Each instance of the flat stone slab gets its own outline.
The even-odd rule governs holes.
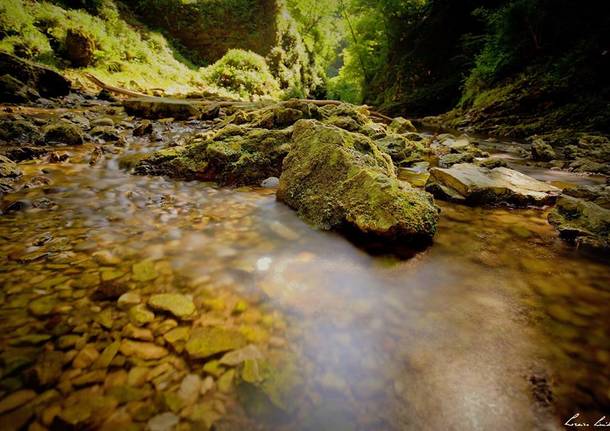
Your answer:
[[[201,105],[194,101],[161,97],[139,97],[127,99],[123,101],[123,107],[128,114],[143,118],[151,119],[172,118],[179,120],[183,120],[201,115]]]
[[[542,206],[552,204],[561,193],[560,189],[544,182],[535,179],[517,171],[503,167],[489,169],[469,163],[461,163],[446,169],[434,168],[430,169],[430,177],[426,185],[426,189],[440,199],[456,201],[471,204],[497,204],[501,203],[518,206]]]

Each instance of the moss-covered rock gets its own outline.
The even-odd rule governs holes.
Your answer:
[[[0,76],[0,102],[17,103],[24,103],[33,100],[38,99],[40,96],[36,90],[28,86],[19,80],[10,75],[7,74]]]
[[[44,128],[44,142],[48,144],[63,144],[71,146],[83,144],[84,140],[82,131],[79,127],[72,123],[64,120],[61,120]]]
[[[394,118],[388,127],[388,131],[391,132],[401,134],[403,133],[414,132],[416,131],[416,129],[412,122],[402,117]]]
[[[195,138],[185,147],[167,149],[156,152],[140,161],[135,169],[136,174],[165,175],[176,178],[191,179],[206,181],[215,181],[223,185],[257,185],[267,178],[281,175],[282,161],[289,151],[292,131],[290,129],[272,130],[233,125],[229,125],[217,131]]]
[[[352,133],[311,120],[301,120],[294,127],[293,148],[285,160],[277,194],[278,199],[296,210],[303,219],[321,229],[349,230],[368,238],[380,238],[416,244],[430,241],[436,230],[438,211],[429,195],[412,188],[407,184],[397,179],[391,158],[380,150],[374,142],[363,135]]]
[[[595,203],[565,195],[559,198],[555,207],[548,217],[549,222],[556,227],[559,232],[561,238],[580,247],[590,249],[597,251],[610,252],[610,210],[602,207]]]
[[[545,162],[550,161],[556,158],[556,154],[552,147],[552,146],[540,139],[536,139],[533,143],[531,149],[531,156],[533,160],[538,161],[543,161]]]
[[[394,163],[399,166],[405,166],[418,161],[422,161],[426,152],[424,147],[421,143],[410,140],[404,135],[390,134],[375,141],[375,142],[381,150],[389,155]]]

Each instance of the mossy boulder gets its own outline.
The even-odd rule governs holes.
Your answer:
[[[388,127],[388,132],[397,133],[399,134],[411,132],[415,132],[416,130],[415,126],[413,125],[411,121],[406,119],[402,117],[394,118]]]
[[[559,232],[561,238],[581,248],[586,248],[607,253],[610,252],[610,210],[602,207],[593,202],[587,201],[573,197],[564,195],[559,198],[555,207],[548,217],[549,222],[556,227]]]
[[[64,120],[61,120],[49,125],[44,129],[44,142],[51,145],[60,144],[64,144],[70,146],[79,145],[83,144],[84,140],[82,131],[79,127],[72,123]]]
[[[407,166],[413,163],[413,162],[422,161],[426,152],[425,148],[421,143],[413,141],[402,135],[394,134],[390,134],[382,138],[375,140],[375,142],[379,148],[390,156],[395,164],[399,166]]]
[[[294,128],[292,149],[284,161],[283,169],[276,198],[297,211],[300,217],[320,229],[350,231],[360,236],[412,244],[428,243],[435,234],[439,211],[434,205],[431,196],[408,185],[397,178],[391,158],[380,150],[374,142],[363,135],[349,132],[311,120],[303,120],[296,123]]]
[[[245,126],[229,125],[219,130],[193,139],[186,147],[172,148],[156,152],[140,161],[134,170],[137,174],[160,175],[192,180],[215,181],[222,185],[258,185],[267,178],[280,176],[284,157],[289,153],[292,129],[272,130],[256,128],[252,129]]]
[[[557,156],[552,146],[540,139],[535,139],[532,144],[531,149],[531,158],[536,161],[540,161],[547,162],[552,160],[556,158]]]

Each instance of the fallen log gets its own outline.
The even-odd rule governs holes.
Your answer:
[[[85,73],[85,76],[92,82],[101,88],[114,93],[134,97],[152,97],[146,94],[109,85],[100,80],[100,79],[89,73]],[[240,101],[209,101],[192,99],[199,104],[223,107],[226,106],[241,106],[245,108],[252,105],[252,103]],[[313,104],[317,106],[338,105],[346,103],[338,100],[301,99],[292,99],[288,101],[272,102],[275,103],[283,104],[296,101]],[[369,109],[369,113],[372,118],[389,123],[393,119],[379,112],[371,110],[369,106],[362,105],[368,109]]]

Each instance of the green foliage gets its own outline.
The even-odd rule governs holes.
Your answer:
[[[280,89],[278,82],[274,78],[270,71],[265,59],[261,56],[250,51],[246,51],[237,49],[231,49],[222,58],[212,65],[201,70],[205,79],[212,84],[244,97],[251,95],[278,97]]]
[[[137,31],[126,22],[113,1],[65,2],[73,6],[77,3],[84,8],[68,9],[47,1],[33,2],[18,0],[5,0],[0,5],[0,31],[5,37],[0,42],[0,49],[56,67],[66,68],[70,65],[65,60],[65,40],[68,30],[76,30],[85,31],[95,42],[94,64],[89,70],[104,79],[130,87],[164,86],[173,85],[177,82],[188,85],[196,85],[200,79],[195,71],[190,69],[188,63],[176,59],[170,46],[163,36],[153,32]],[[86,9],[93,7],[100,7],[98,15],[91,15]]]

